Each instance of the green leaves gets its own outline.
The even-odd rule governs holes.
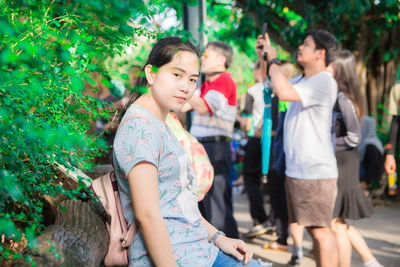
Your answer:
[[[19,186],[17,178],[6,170],[2,170],[1,172],[0,170],[0,176],[2,177],[0,185],[0,194],[6,194],[10,196],[12,200],[17,201],[19,201],[23,195],[23,193],[20,187]]]
[[[4,234],[6,238],[11,238],[15,240],[20,240],[20,239],[22,236],[21,232],[19,231],[15,225],[10,219],[8,216],[3,216],[5,217],[0,217],[0,234],[2,235]]]
[[[76,189],[65,189],[65,183],[60,182],[54,163],[77,167],[82,170],[90,168],[94,160],[105,146],[105,142],[88,132],[96,120],[108,114],[100,100],[84,95],[100,84],[99,79],[108,89],[112,85],[105,78],[105,60],[123,52],[127,46],[136,44],[134,37],[146,32],[144,29],[136,32],[130,23],[131,14],[144,12],[143,1],[97,0],[88,2],[81,0],[64,1],[60,0],[51,1],[31,0],[29,1],[2,1],[2,13],[0,17],[0,133],[0,215],[0,235],[4,234],[6,239],[19,242],[23,236],[28,241],[27,246],[34,249],[37,244],[36,236],[44,229],[43,220],[44,195],[55,197],[64,195],[70,198],[87,197],[82,191],[85,187],[83,183]],[[7,248],[2,242],[0,248],[0,261],[18,257],[18,253]],[[30,256],[25,256],[25,260],[32,261]]]
[[[84,89],[84,82],[78,77],[75,76],[70,78],[71,82],[71,88],[73,92],[79,93],[83,91]]]

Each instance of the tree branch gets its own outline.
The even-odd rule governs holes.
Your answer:
[[[296,48],[286,40],[282,34],[282,30],[290,26],[286,20],[276,15],[274,11],[270,8],[265,5],[261,5],[258,1],[250,1],[251,3],[247,0],[236,0],[236,6],[240,7],[243,11],[251,20],[255,22],[255,27],[261,34],[261,22],[265,21],[269,18],[269,22],[268,33],[273,41],[278,44],[287,51],[292,53]],[[278,26],[279,31],[270,25],[274,24]]]

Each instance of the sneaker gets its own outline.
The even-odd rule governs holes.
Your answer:
[[[369,261],[364,263],[364,267],[383,267],[383,265],[382,265],[378,262],[376,258],[373,258],[373,259]]]
[[[258,224],[253,226],[249,231],[243,235],[246,238],[253,238],[264,234],[268,232],[273,230],[273,227],[270,221],[267,221],[262,224]]]
[[[301,263],[302,260],[297,256],[292,256],[290,260],[287,264],[287,266],[289,266],[300,267]]]

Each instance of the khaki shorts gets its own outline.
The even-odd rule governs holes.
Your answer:
[[[287,177],[285,183],[288,211],[289,223],[297,222],[299,224],[308,227],[330,227],[336,198],[337,196],[337,179],[330,179],[308,180],[298,179]]]

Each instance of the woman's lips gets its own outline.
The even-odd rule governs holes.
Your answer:
[[[175,97],[178,101],[179,102],[183,102],[187,99],[184,97]]]

